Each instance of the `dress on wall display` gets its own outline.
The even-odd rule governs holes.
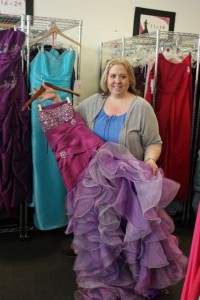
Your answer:
[[[30,206],[34,207],[34,220],[35,226],[39,229],[46,230],[61,227],[67,225],[67,219],[65,205],[66,190],[55,160],[54,156],[46,140],[39,124],[38,123],[38,112],[37,101],[32,103],[31,111],[32,141],[33,178],[33,200]],[[60,54],[58,50],[52,48],[50,51],[40,50],[33,59],[30,64],[30,81],[31,89],[40,87],[42,82],[47,82],[61,87],[70,89],[75,59],[75,50],[66,50]],[[59,92],[61,98],[64,99],[68,96],[71,100],[71,95],[63,92]],[[51,101],[47,101],[46,104],[52,103]]]
[[[78,289],[75,294],[75,299],[79,300],[88,299],[102,299],[106,300],[115,299],[138,300],[148,295],[148,288],[162,289],[183,279],[186,271],[187,259],[179,249],[177,239],[172,233],[174,229],[174,223],[164,209],[174,198],[179,188],[179,184],[165,177],[161,169],[154,176],[149,165],[134,158],[124,146],[117,143],[109,142],[105,143],[90,130],[69,104],[63,102],[43,107],[39,113],[39,117],[42,128],[56,158],[61,173],[68,191],[68,195],[66,204],[69,221],[66,233],[74,233],[73,248],[77,254],[74,267],[77,277]]]
[[[32,181],[31,162],[30,127],[30,112],[28,111],[21,113],[21,107],[25,102],[27,97],[25,80],[24,75],[22,72],[22,49],[25,39],[25,33],[19,30],[8,29],[0,31],[0,116],[0,210],[3,211],[12,216],[14,212],[18,208],[20,203],[31,201],[31,185]]]

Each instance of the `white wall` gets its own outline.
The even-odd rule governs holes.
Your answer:
[[[200,9],[200,0],[194,0],[190,1],[186,0],[170,0],[166,1],[154,0],[134,0],[136,1],[128,0],[58,0],[54,1],[44,0],[34,0],[34,16],[73,19],[83,21],[82,38],[81,73],[82,86],[81,99],[83,99],[98,91],[99,77],[99,43],[123,37],[131,37],[133,29],[134,11],[136,6],[141,7],[176,12],[175,31],[177,32],[194,33],[200,33],[200,23],[199,19]]]

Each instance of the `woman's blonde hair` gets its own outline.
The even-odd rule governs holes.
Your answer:
[[[128,91],[134,94],[138,94],[138,93],[135,87],[136,86],[136,82],[135,77],[133,72],[133,68],[129,62],[125,59],[120,58],[118,59],[113,59],[108,61],[106,65],[105,69],[102,75],[100,82],[100,87],[102,91],[105,95],[108,95],[110,92],[108,88],[107,82],[108,74],[111,68],[115,65],[123,65],[125,68],[127,72],[129,79],[129,87]]]

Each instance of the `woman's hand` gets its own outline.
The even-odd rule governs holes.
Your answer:
[[[151,168],[154,175],[155,175],[158,169],[158,167],[156,163],[153,159],[149,158],[151,159],[148,159],[145,161]]]
[[[158,159],[161,153],[161,145],[158,145],[154,144],[156,145],[152,144],[154,145],[149,145],[146,149],[145,151],[144,160],[151,168],[154,175],[155,175],[158,169],[158,167],[156,163],[156,162]]]
[[[54,102],[52,103],[57,103],[62,101],[58,94],[56,93],[54,89],[49,87],[43,83],[42,82],[42,86],[46,89],[45,90],[40,96],[40,100],[39,103],[40,103],[47,100],[51,100]],[[37,92],[39,90],[36,88],[33,89]]]

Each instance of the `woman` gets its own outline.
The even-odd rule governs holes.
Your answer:
[[[113,60],[108,63],[101,79],[101,87],[105,96],[98,95],[92,97],[86,101],[83,101],[77,109],[77,111],[85,121],[88,126],[99,136],[104,140],[118,142],[127,147],[134,156],[138,159],[146,161],[151,167],[155,175],[157,168],[156,162],[160,155],[161,151],[161,140],[159,134],[157,120],[151,106],[147,104],[147,101],[137,95],[135,88],[135,79],[131,65],[125,60],[117,59],[119,60]]]
[[[171,233],[174,229],[174,224],[163,208],[167,206],[174,198],[179,188],[178,184],[164,177],[162,170],[158,169],[156,162],[161,152],[161,140],[159,134],[157,121],[152,108],[145,100],[137,95],[135,89],[135,81],[132,68],[126,60],[118,59],[109,61],[102,76],[101,85],[104,94],[97,94],[85,100],[73,111],[69,104],[61,103],[59,97],[54,90],[42,85],[47,90],[41,95],[42,100],[52,99],[54,104],[43,108],[40,114],[41,125],[56,157],[61,172],[68,190],[67,211],[69,222],[66,233],[74,232],[73,247],[77,255],[74,267],[77,275],[78,290],[75,295],[75,299],[100,299],[107,300],[116,299],[137,300],[150,295],[151,289],[159,290],[179,281],[185,276],[187,260],[178,247],[177,240]]]

